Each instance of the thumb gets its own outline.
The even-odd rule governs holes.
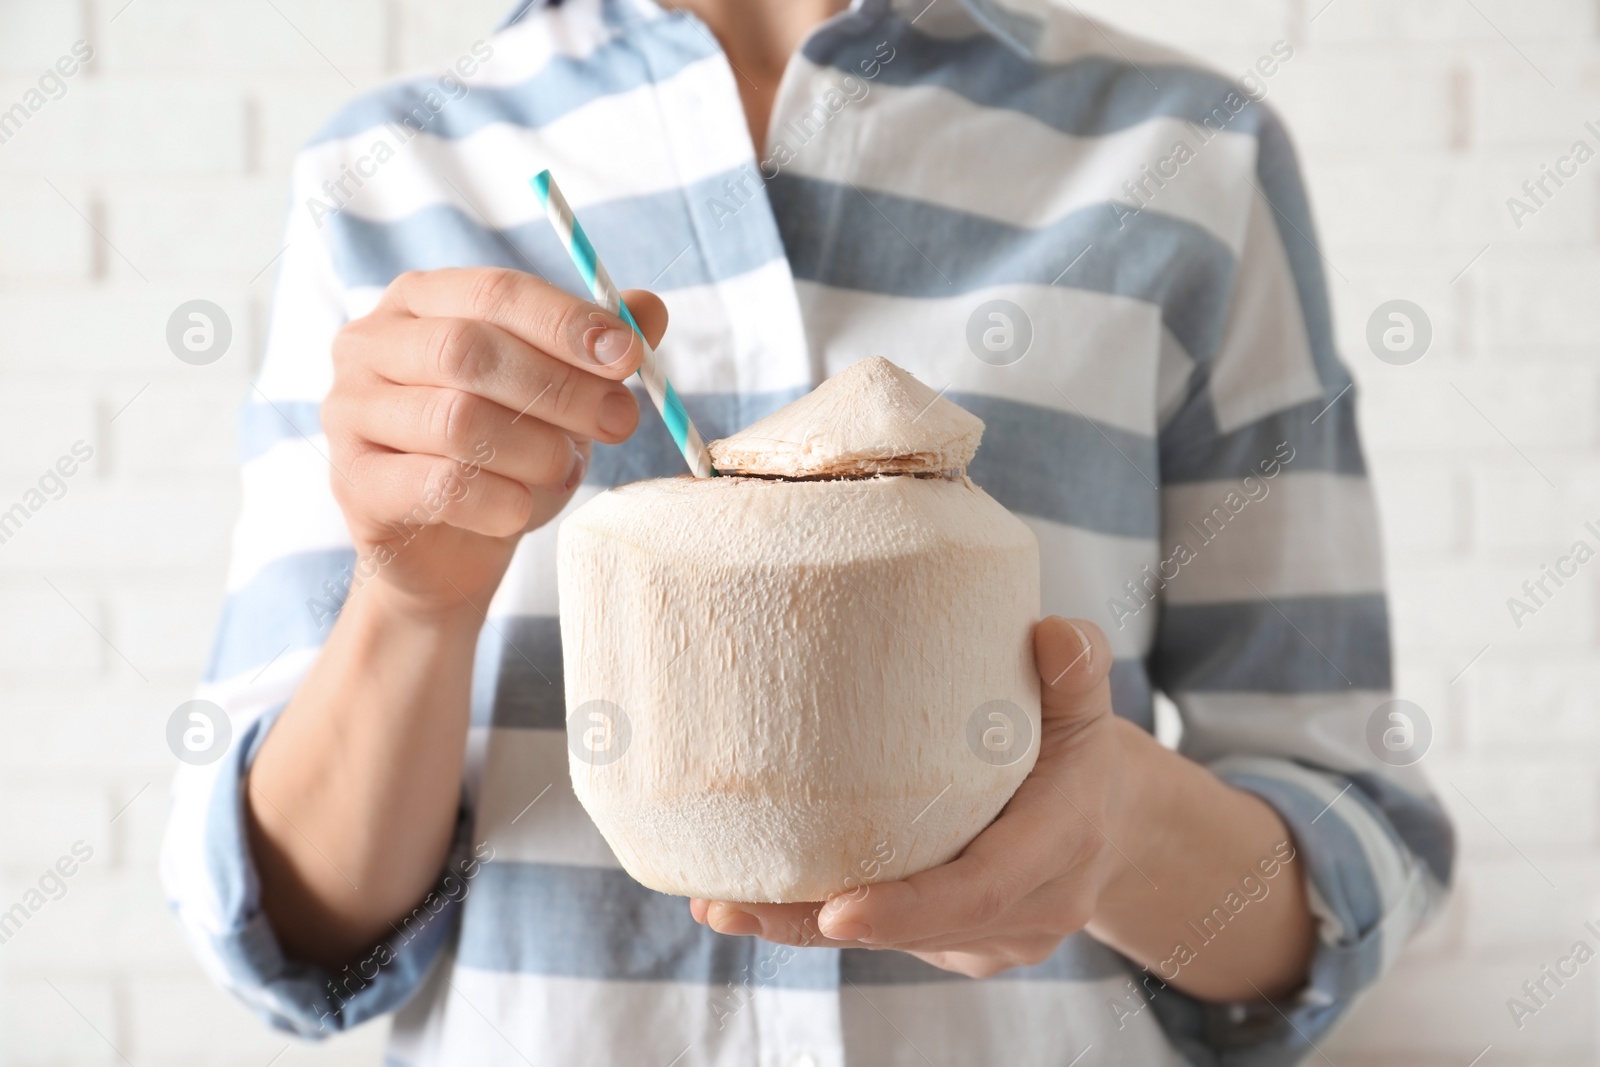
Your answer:
[[[1053,717],[1075,717],[1085,713],[1085,700],[1103,701],[1107,711],[1111,707],[1108,677],[1112,659],[1109,641],[1099,627],[1090,621],[1081,619],[1069,620],[1051,615],[1037,623],[1034,630],[1035,661],[1040,674],[1042,717],[1047,720]]]
[[[622,298],[652,348],[659,345],[667,327],[668,321],[668,314],[666,306],[659,296],[647,290],[636,289],[622,291]]]

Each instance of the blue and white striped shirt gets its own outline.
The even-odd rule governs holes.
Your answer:
[[[1391,685],[1389,637],[1376,521],[1303,187],[1280,120],[1231,81],[1038,0],[865,0],[813,31],[783,77],[765,149],[753,150],[731,67],[703,22],[644,0],[528,1],[448,73],[394,84],[349,104],[300,154],[265,363],[242,422],[244,499],[219,635],[201,695],[228,709],[235,743],[221,762],[180,772],[162,864],[171,903],[209,972],[274,1024],[314,1036],[395,1010],[391,1063],[785,1065],[1288,1063],[1300,1060],[1442,900],[1454,854],[1450,826],[1419,776],[1375,756],[1365,728]],[[1099,620],[1113,641],[1115,710],[1149,729],[1158,691],[1180,710],[1183,752],[1273,805],[1290,828],[1321,930],[1309,988],[1279,1008],[1203,1004],[1159,984],[1084,933],[1069,938],[1048,962],[980,981],[954,976],[899,953],[781,946],[721,935],[693,923],[686,904],[633,883],[575,801],[568,779],[552,524],[524,537],[480,639],[458,841],[437,889],[388,940],[337,974],[285,958],[263,913],[244,827],[241,781],[264,735],[316,656],[351,580],[354,550],[329,486],[317,409],[331,381],[330,340],[402,271],[486,264],[535,271],[573,292],[584,291],[526,181],[549,166],[620,284],[660,291],[673,322],[660,356],[708,440],[750,424],[865,355],[884,354],[988,423],[971,477],[1038,534],[1044,611]],[[599,449],[574,507],[612,484],[682,471],[666,430],[648,409],[633,440]],[[1004,359],[982,347],[983,330],[1011,323]],[[994,300],[1014,304],[1006,320],[987,317]]]

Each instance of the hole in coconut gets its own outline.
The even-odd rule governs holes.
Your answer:
[[[894,478],[905,477],[954,481],[964,480],[964,471],[952,470],[934,472],[922,471],[903,472],[885,471],[871,471],[797,476],[725,470],[718,470],[718,476],[743,479],[776,482],[829,482],[864,481],[882,478]]]

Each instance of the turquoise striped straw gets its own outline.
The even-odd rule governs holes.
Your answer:
[[[552,225],[598,304],[627,323],[635,331],[644,347],[644,359],[637,373],[694,475],[703,478],[716,476],[709,453],[651,347],[639,327],[549,171],[544,169],[529,182],[538,195]]]

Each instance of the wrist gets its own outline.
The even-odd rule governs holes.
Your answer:
[[[1104,877],[1095,909],[1097,919],[1114,903],[1140,897],[1154,889],[1146,875],[1169,843],[1164,840],[1170,821],[1163,814],[1166,796],[1175,781],[1170,761],[1177,758],[1149,733],[1126,719],[1113,717],[1122,766],[1119,802],[1113,807],[1106,831],[1109,847],[1109,869]]]
[[[451,598],[419,595],[380,579],[352,589],[340,616],[352,616],[352,622],[365,630],[376,630],[391,633],[399,631],[447,643],[476,641],[485,621],[485,616],[478,606],[463,596],[452,593]],[[486,607],[489,598],[487,594],[482,598]]]

